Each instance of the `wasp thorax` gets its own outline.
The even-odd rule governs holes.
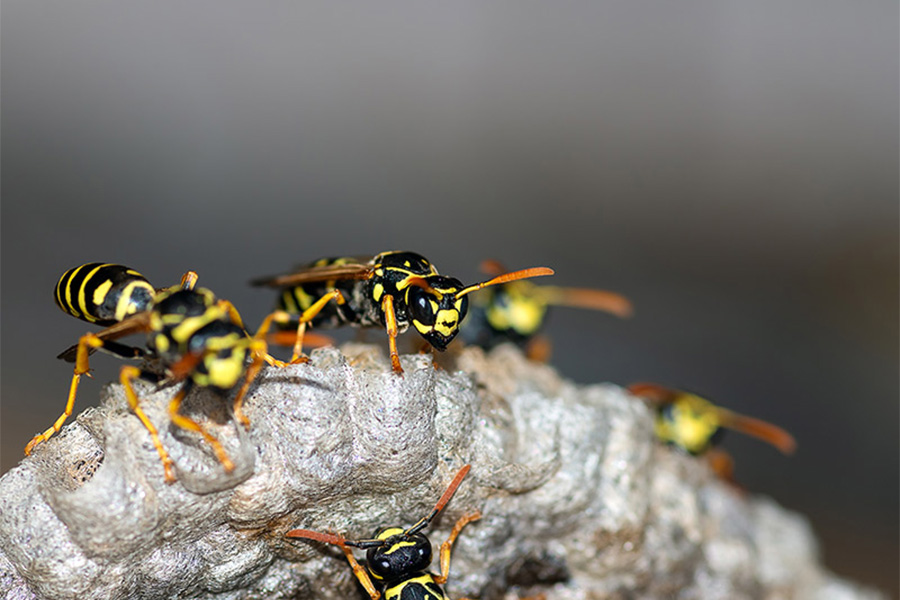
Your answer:
[[[367,551],[367,564],[370,571],[376,578],[388,581],[404,577],[412,573],[428,570],[432,557],[432,547],[426,536],[416,533],[405,536],[399,528],[400,533],[388,536],[384,545],[371,548]]]

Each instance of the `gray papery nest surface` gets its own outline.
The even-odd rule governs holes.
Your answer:
[[[260,599],[365,598],[339,548],[305,540],[287,541],[284,532],[296,527],[366,538],[380,525],[408,526],[428,513],[462,464],[473,467],[442,515],[426,530],[436,551],[459,516],[480,509],[484,518],[465,527],[454,548],[447,590],[451,598],[514,598],[544,594],[546,599],[655,598],[874,598],[880,595],[835,577],[820,566],[816,544],[807,522],[763,497],[747,495],[716,479],[703,462],[657,444],[648,407],[613,384],[581,386],[562,379],[551,367],[530,362],[508,345],[488,353],[469,347],[447,362],[453,368],[435,369],[430,355],[403,356],[404,376],[396,376],[377,347],[351,344],[314,351],[309,364],[263,369],[244,404],[252,427],[246,432],[230,418],[229,402],[206,390],[190,394],[182,411],[210,426],[237,465],[226,475],[200,436],[169,426],[165,410],[175,388],[139,387],[142,403],[175,462],[178,482],[168,486],[148,433],[127,406],[119,384],[105,387],[100,408],[90,408],[0,479],[0,594],[9,599]],[[89,384],[82,386],[82,403],[92,391]]]

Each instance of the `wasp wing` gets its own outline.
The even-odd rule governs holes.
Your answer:
[[[149,331],[150,311],[136,314],[110,326],[94,334],[104,342],[104,349],[113,354],[125,358],[141,358],[145,353],[138,348],[132,348],[112,341],[128,335]],[[59,354],[56,358],[71,362],[76,362],[78,343]],[[89,353],[93,353],[94,349],[90,348]]]
[[[361,280],[370,278],[374,270],[374,265],[365,263],[354,262],[350,263],[317,265],[304,267],[292,273],[255,279],[250,282],[251,285],[261,287],[290,287],[308,283],[352,279]]]

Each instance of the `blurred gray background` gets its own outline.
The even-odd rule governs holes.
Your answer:
[[[638,312],[630,322],[577,310],[556,310],[547,331],[555,343],[554,364],[578,382],[649,380],[690,387],[729,407],[780,424],[797,435],[800,451],[790,459],[754,440],[727,437],[741,483],[809,516],[823,543],[824,561],[838,572],[897,592],[898,520],[898,10],[896,1],[751,1],[397,4],[40,2],[4,0],[2,21],[2,471],[15,466],[29,437],[50,424],[63,408],[72,369],[53,358],[89,328],[55,308],[50,291],[62,271],[87,261],[114,261],[138,268],[157,286],[173,285],[187,268],[198,270],[202,284],[233,301],[253,326],[272,305],[272,294],[247,287],[246,280],[322,256],[409,248],[427,256],[444,272],[474,282],[483,258],[497,258],[513,268],[549,264],[560,284],[610,288],[631,296]],[[115,377],[121,362],[99,355],[96,380],[83,383],[76,412],[97,403],[100,384]]]

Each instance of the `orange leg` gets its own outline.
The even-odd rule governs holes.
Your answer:
[[[323,296],[303,312],[300,317],[297,329],[295,342],[292,355],[291,363],[294,364],[301,362],[306,362],[308,359],[302,356],[302,346],[307,322],[311,321],[325,306],[329,301],[334,300],[337,304],[342,305],[346,302],[340,290],[335,289]]]
[[[91,349],[103,347],[103,341],[93,333],[88,333],[81,337],[77,346],[76,363],[65,410],[49,429],[38,435],[34,436],[26,446],[24,451],[26,456],[30,454],[35,446],[39,443],[46,440],[61,429],[63,424],[72,413],[81,376],[86,375],[90,376],[89,355]]]
[[[344,553],[355,575],[370,596],[372,600],[378,600],[381,596],[380,592],[376,589],[365,569],[358,563],[349,547],[342,543],[338,545]]]
[[[481,513],[478,511],[461,517],[454,526],[453,530],[447,540],[441,545],[440,556],[441,574],[434,577],[435,582],[442,586],[447,580],[449,575],[450,559],[453,544],[465,525],[481,518]]]
[[[258,340],[266,345],[262,355],[263,360],[271,366],[285,367],[291,363],[284,362],[274,358],[267,351],[268,344],[265,344],[272,322],[285,323],[290,322],[290,316],[288,312],[278,310],[271,313],[265,318],[253,338],[255,344]]]
[[[396,340],[398,333],[398,328],[393,303],[393,298],[390,294],[385,294],[382,301],[382,309],[385,315],[386,329],[389,339],[390,354],[393,371],[398,374],[403,374],[403,370],[400,363]]]
[[[140,369],[133,366],[124,366],[120,373],[120,379],[130,406],[135,413],[150,433],[154,447],[156,448],[164,467],[166,482],[171,484],[176,480],[172,471],[173,462],[164,448],[160,440],[156,429],[139,405],[139,400],[132,386],[132,380],[140,376]]]
[[[234,402],[234,416],[245,428],[249,428],[249,421],[242,411],[243,400],[251,384],[257,375],[264,361],[273,366],[284,367],[288,364],[274,359],[267,351],[266,336],[273,320],[277,319],[288,320],[290,315],[282,311],[275,311],[266,317],[251,341],[249,348],[253,360],[246,370],[244,382],[235,397]]]
[[[207,432],[200,424],[193,420],[178,413],[179,408],[187,392],[187,388],[183,387],[170,402],[168,411],[170,419],[174,425],[189,430],[194,431],[202,435],[205,440],[213,447],[214,453],[226,472],[230,472],[234,470],[234,465],[226,453],[219,440]]]
[[[544,336],[535,336],[527,344],[525,352],[527,357],[534,362],[548,363],[552,352],[552,345],[549,340],[549,339]]]
[[[241,317],[239,313],[232,303],[227,300],[222,299],[217,302],[218,306],[222,308],[228,315],[231,321],[235,324],[242,328],[245,328]]]

